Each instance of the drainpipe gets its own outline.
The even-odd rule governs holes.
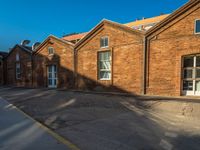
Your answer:
[[[142,95],[145,95],[146,93],[146,70],[147,64],[146,66],[147,61],[146,57],[147,59],[147,39],[145,36],[143,39],[143,72],[142,87]]]
[[[31,54],[31,88],[33,88],[33,51]]]
[[[73,82],[73,88],[76,89],[76,84],[77,74],[76,70],[77,72],[76,67],[76,53],[77,55],[76,50],[77,49],[73,48],[74,53],[73,51],[74,58],[73,56],[74,60],[73,61],[73,70],[74,68],[73,73],[73,79],[74,77]]]

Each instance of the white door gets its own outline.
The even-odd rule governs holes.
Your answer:
[[[198,95],[199,97],[200,93],[200,55],[194,55],[190,56],[184,57],[183,62],[183,94],[186,95]]]
[[[57,88],[57,66],[55,65],[51,65],[49,66],[48,67],[48,87],[51,88]]]

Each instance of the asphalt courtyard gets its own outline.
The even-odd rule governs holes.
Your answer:
[[[199,150],[200,144],[200,118],[199,114],[200,108],[200,104],[199,100],[181,99],[176,99],[170,100],[168,99],[144,98],[108,95],[57,90],[39,89],[30,89],[6,87],[0,87],[0,96],[40,122],[47,126],[52,130],[73,143],[82,150],[174,150],[178,149],[185,150]],[[35,140],[39,140],[39,136],[35,136]]]
[[[14,106],[1,98],[0,99],[0,149],[3,150],[45,150],[43,149],[53,150],[57,149],[62,150],[70,150],[66,145],[56,139],[44,128],[39,124],[37,122],[30,118],[20,111]]]

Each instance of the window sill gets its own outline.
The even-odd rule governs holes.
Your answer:
[[[195,33],[197,32],[193,33],[196,35],[200,35],[200,32]]]
[[[110,46],[107,46],[103,47],[99,47],[102,49],[110,48],[108,47]]]
[[[111,81],[111,79],[99,79],[99,81]]]

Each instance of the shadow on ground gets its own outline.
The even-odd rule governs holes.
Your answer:
[[[161,99],[166,103],[161,103],[159,98],[147,97],[142,98],[140,97],[130,97],[84,93],[65,91],[41,89],[28,89],[18,88],[2,87],[0,90],[0,96],[6,99],[36,119],[54,130],[58,133],[67,138],[84,150],[135,150],[151,150],[162,149],[166,150],[179,149],[199,149],[200,143],[200,131],[199,122],[192,117],[188,118],[186,117],[188,113],[188,104],[187,99],[181,100],[175,99]],[[191,105],[195,105],[195,109],[200,108],[199,103],[193,103],[189,101]],[[185,110],[186,114],[182,114],[182,106],[187,106]],[[163,106],[157,111],[156,111],[157,106]],[[164,112],[163,107],[169,110]],[[170,109],[177,109],[176,111]]]

